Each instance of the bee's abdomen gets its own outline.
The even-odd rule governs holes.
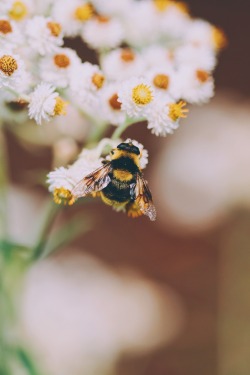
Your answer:
[[[103,195],[107,198],[116,202],[125,202],[130,200],[130,184],[126,182],[124,182],[114,179],[112,179],[108,186],[102,190]]]

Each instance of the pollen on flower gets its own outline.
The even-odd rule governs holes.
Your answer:
[[[53,36],[58,37],[60,34],[62,30],[62,28],[60,24],[55,22],[51,22],[51,21],[47,23],[47,26]]]
[[[169,77],[167,75],[163,74],[158,74],[154,77],[153,81],[154,85],[158,88],[162,89],[167,90],[167,89],[169,85]]]
[[[70,60],[68,56],[64,54],[56,54],[54,57],[54,61],[55,65],[56,65],[60,68],[67,68],[70,64]]]
[[[112,109],[115,110],[121,110],[121,104],[118,100],[118,96],[116,93],[109,99],[109,103]]]
[[[62,187],[61,188],[57,188],[55,189],[53,194],[54,198],[54,202],[57,204],[69,205],[73,205],[75,202],[75,198],[69,190]]]
[[[103,84],[104,84],[105,78],[102,74],[98,73],[95,73],[92,77],[92,82],[96,87],[98,89],[102,88]]]
[[[220,28],[213,26],[212,31],[212,38],[215,49],[219,50],[225,48],[227,45],[227,39],[225,34]]]
[[[94,9],[91,3],[87,3],[83,5],[76,8],[75,11],[74,15],[77,20],[84,22],[92,18],[94,11]]]
[[[135,55],[133,51],[129,48],[123,48],[121,52],[121,56],[120,54],[121,59],[125,62],[131,62],[135,60]]]
[[[28,11],[26,5],[21,1],[15,1],[12,6],[12,7],[9,11],[9,16],[14,20],[19,21],[21,20],[27,15]]]
[[[10,76],[18,69],[18,65],[16,61],[12,56],[8,55],[3,55],[0,59],[0,69],[5,75]]]
[[[101,15],[97,15],[99,16],[96,16],[97,21],[100,23],[108,23],[110,20],[110,18],[106,16]]]
[[[136,103],[138,105],[146,105],[150,103],[153,99],[153,94],[151,89],[150,86],[144,84],[140,84],[133,88],[132,93],[132,98],[135,104]]]
[[[196,72],[196,76],[198,80],[202,83],[203,83],[207,82],[210,76],[209,73],[203,70],[197,70]]]
[[[0,33],[5,34],[11,33],[12,31],[12,27],[9,21],[7,20],[0,20]]]
[[[56,100],[55,106],[54,109],[54,116],[65,115],[66,115],[66,108],[68,104],[68,103],[58,96],[55,100]]]
[[[174,103],[169,105],[169,117],[174,121],[176,121],[181,118],[186,118],[189,111],[187,108],[183,108],[186,106],[186,102],[182,101],[178,102],[180,103]]]

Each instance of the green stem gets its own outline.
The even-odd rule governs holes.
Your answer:
[[[53,201],[49,200],[45,209],[45,212],[43,222],[39,233],[37,237],[37,242],[34,249],[33,255],[33,259],[38,259],[42,256],[44,249],[46,245],[46,239],[51,229],[52,225],[56,218],[59,210],[60,210],[61,206],[57,205]]]
[[[111,137],[112,140],[116,140],[120,138],[124,131],[130,126],[134,124],[145,120],[143,118],[141,119],[136,120],[136,121],[130,118],[127,118],[125,122],[122,125],[118,126],[114,132]]]

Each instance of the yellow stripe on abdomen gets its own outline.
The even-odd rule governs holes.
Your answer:
[[[129,171],[117,169],[114,169],[113,172],[114,179],[115,178],[120,181],[131,181],[133,179],[133,175]]]

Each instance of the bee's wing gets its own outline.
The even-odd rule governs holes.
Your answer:
[[[86,196],[88,194],[99,191],[103,189],[108,185],[111,180],[109,174],[112,170],[112,167],[110,162],[109,162],[94,171],[86,176],[76,184],[72,191],[73,196],[77,198]]]
[[[149,219],[153,221],[156,220],[156,209],[154,205],[153,206],[152,196],[148,186],[147,182],[143,177],[141,173],[137,173],[136,183],[135,190],[135,202],[140,208],[143,214],[149,217]]]

